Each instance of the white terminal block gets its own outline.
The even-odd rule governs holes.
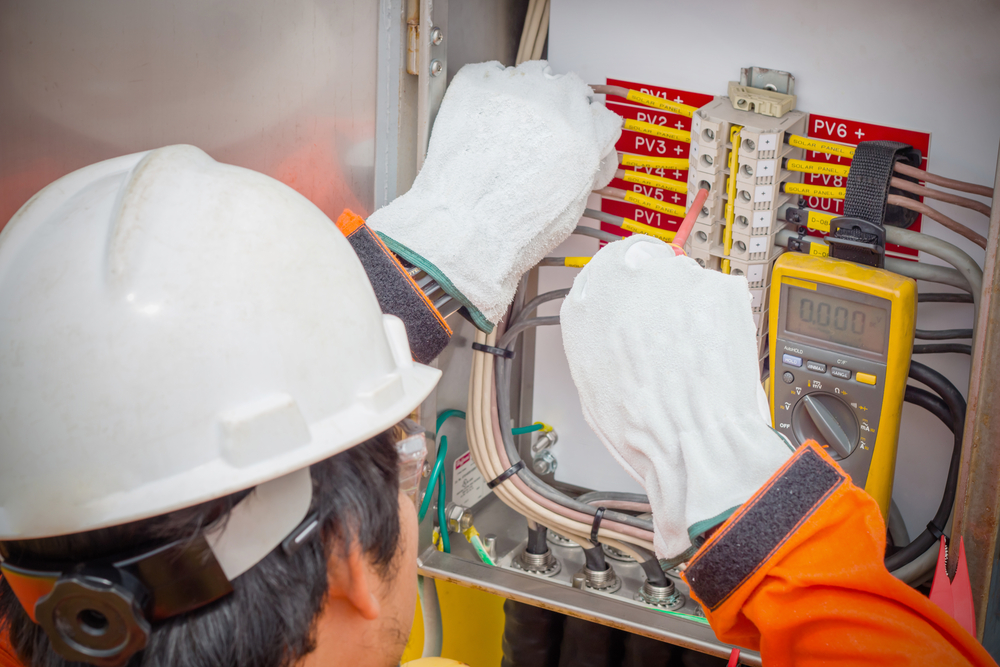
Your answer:
[[[754,236],[772,236],[776,230],[785,228],[785,220],[786,210],[797,207],[797,196],[782,194],[775,206],[769,209],[757,210],[747,207],[742,207],[738,205],[735,209],[734,222],[734,230]]]
[[[706,203],[714,202],[723,198],[726,191],[726,183],[728,176],[723,172],[707,172],[693,169],[689,169],[688,174],[688,193],[696,193],[701,189],[707,185],[709,189],[709,193]],[[693,201],[693,196],[688,198]]]
[[[737,180],[739,184],[749,188],[758,185],[768,185],[785,180],[790,172],[781,168],[780,160],[775,158],[769,159],[753,159],[740,157],[739,162],[739,167],[737,171]]]
[[[766,335],[768,331],[769,317],[769,311],[765,310],[765,311],[753,314],[753,319],[756,329],[758,337],[762,335]]]
[[[713,172],[717,172],[726,169],[728,151],[724,145],[720,146],[708,146],[692,140],[689,151],[689,164],[700,171]]]
[[[700,248],[690,247],[690,238],[688,243],[685,247],[685,252],[700,265],[704,268],[715,271],[719,271],[721,267],[721,259],[712,255],[707,250]]]
[[[723,119],[700,114],[698,110],[692,116],[691,134],[692,146],[696,143],[706,148],[715,150],[720,148],[724,150],[729,142],[730,123]]]
[[[709,252],[713,251],[716,247],[720,247],[723,241],[724,225],[718,222],[712,223],[704,223],[696,222],[689,236],[688,241],[691,247],[705,250]]]

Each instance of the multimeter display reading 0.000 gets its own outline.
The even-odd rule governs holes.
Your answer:
[[[785,327],[788,331],[838,344],[861,349],[880,354],[884,352],[887,313],[885,309],[823,294],[797,287],[789,286]]]

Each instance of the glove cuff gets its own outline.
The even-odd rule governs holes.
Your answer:
[[[706,541],[706,534],[726,521],[751,497],[756,493],[757,489],[752,489],[747,495],[747,499],[709,518],[697,521],[688,527],[688,536],[694,550],[699,549]],[[783,445],[788,448],[789,453],[794,455],[796,448],[784,435],[772,427],[768,427],[780,440]],[[694,555],[692,551],[689,555]]]
[[[443,290],[453,298],[459,301],[468,311],[475,326],[485,333],[492,333],[494,326],[481,312],[452,282],[435,264],[418,253],[381,232],[375,231],[378,236],[392,252],[409,263],[419,268],[434,279]]]

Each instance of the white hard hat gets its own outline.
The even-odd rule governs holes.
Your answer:
[[[84,532],[163,514],[285,476],[378,434],[404,418],[429,394],[441,373],[412,361],[402,321],[382,314],[363,267],[336,226],[308,200],[280,182],[250,170],[217,163],[196,147],[173,146],[93,164],[49,185],[27,202],[0,235],[0,541]]]

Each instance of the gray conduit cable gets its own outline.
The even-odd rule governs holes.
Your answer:
[[[591,237],[602,241],[613,242],[620,240],[622,237],[611,233],[589,227],[579,225],[573,230],[573,234]]]
[[[562,506],[590,516],[595,515],[597,510],[594,506],[582,503],[560,492],[541,481],[529,469],[524,468],[516,474],[534,492]],[[510,360],[498,357],[495,361],[495,378],[497,393],[497,407],[500,424],[508,424],[510,420],[509,376]],[[511,327],[498,344],[498,347],[507,347],[516,333],[515,329],[523,330],[532,326],[542,325],[542,319],[545,325],[558,324],[558,316],[524,320]],[[606,519],[642,530],[653,532],[652,522],[614,511],[605,512]],[[513,441],[513,437],[508,428],[501,428],[502,444],[509,460],[514,464],[521,459]]]

